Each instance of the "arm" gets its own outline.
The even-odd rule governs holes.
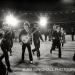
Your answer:
[[[15,38],[15,34],[12,30],[12,38],[14,39]]]
[[[44,41],[42,37],[40,32],[39,31],[39,36],[42,41]]]
[[[52,35],[51,36],[53,41],[55,39],[55,35],[56,35],[55,31],[52,31]]]
[[[19,35],[19,42],[21,42],[21,40],[22,30]]]

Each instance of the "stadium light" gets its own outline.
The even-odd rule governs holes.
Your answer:
[[[48,23],[48,17],[44,16],[40,16],[39,18],[39,22],[38,22],[41,27],[46,27]]]
[[[64,3],[70,4],[74,2],[74,0],[62,0],[63,3],[66,4]]]
[[[4,19],[4,24],[8,24],[6,25],[10,26],[14,27],[18,25],[19,21],[13,14],[9,14],[5,16]]]

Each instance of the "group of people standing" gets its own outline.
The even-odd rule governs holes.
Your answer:
[[[33,61],[33,59],[32,52],[34,54],[36,50],[37,54],[37,58],[40,59],[40,49],[39,51],[40,45],[40,38],[43,42],[44,41],[38,27],[37,26],[38,26],[36,22],[36,28],[35,26],[33,29],[30,29],[30,25],[29,22],[25,22],[27,23],[24,23],[24,27],[21,31],[19,35],[19,43],[21,44],[22,48],[22,55],[21,60],[23,63],[24,59],[24,55],[26,47],[28,48],[30,62],[32,65]],[[7,66],[7,70],[10,72],[12,72],[12,69],[10,67],[9,57],[8,53],[10,50],[10,54],[12,52],[11,47],[12,49],[13,43],[14,35],[10,29],[11,28],[6,28],[8,29],[4,28],[6,29],[2,39],[1,46],[2,52],[3,50],[3,54],[0,58],[0,61],[2,61],[2,60],[5,56],[5,61]],[[58,57],[61,58],[61,38],[63,40],[64,38],[64,42],[62,43],[62,47],[64,45],[65,41],[65,35],[63,29],[63,27],[61,30],[60,26],[58,26],[54,25],[53,28],[51,35],[52,39],[52,46],[50,52],[51,54],[54,49],[55,51],[56,46],[59,50]],[[35,48],[32,50],[31,51],[32,38],[34,43]],[[26,37],[25,38],[25,39],[22,38]]]

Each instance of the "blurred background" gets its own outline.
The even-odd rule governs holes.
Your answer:
[[[39,17],[42,17],[40,16],[48,18],[47,28],[50,29],[51,29],[54,24],[59,25],[64,28],[67,34],[71,34],[72,28],[75,32],[75,1],[73,0],[49,0],[51,1],[44,0],[46,1],[40,0],[41,1],[37,0],[19,0],[21,1],[15,0],[7,0],[3,1],[5,0],[0,0],[0,28],[2,28],[4,23],[4,19],[6,15],[9,15],[9,13],[15,15],[13,16],[17,17],[20,22],[19,22],[18,26],[14,27],[14,29],[19,28],[23,27],[22,26],[22,22],[26,20],[30,22],[31,26],[32,27],[34,23],[37,23],[35,22],[39,21]]]

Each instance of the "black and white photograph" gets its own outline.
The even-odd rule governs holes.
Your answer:
[[[75,0],[36,0],[0,0],[0,75],[75,75]]]

